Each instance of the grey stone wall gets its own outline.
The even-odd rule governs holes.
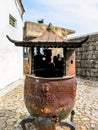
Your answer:
[[[83,44],[81,48],[76,49],[76,72],[77,76],[81,76],[80,77],[92,80],[98,80],[98,33],[92,33],[94,34],[89,34],[89,38],[87,42]],[[86,35],[85,36],[81,36],[72,38],[69,40],[82,40]]]

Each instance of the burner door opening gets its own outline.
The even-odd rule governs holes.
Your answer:
[[[35,76],[50,78],[55,77],[63,77],[64,75],[64,61],[63,48],[44,48],[36,47],[33,49],[34,55],[34,72]]]

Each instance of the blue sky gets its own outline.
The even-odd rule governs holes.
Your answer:
[[[25,9],[24,20],[25,21],[31,21],[36,22],[40,19],[44,19],[44,23],[47,24],[51,23],[55,26],[57,26],[74,30],[76,31],[75,35],[80,35],[89,33],[98,32],[98,0],[63,0],[22,0]]]

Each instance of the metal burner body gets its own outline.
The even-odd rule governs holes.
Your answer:
[[[42,116],[43,118],[44,116],[47,117],[58,118],[59,121],[66,118],[69,114],[71,111],[73,107],[75,102],[76,92],[76,80],[74,76],[59,78],[42,78],[36,77],[29,75],[27,75],[25,80],[24,95],[25,103],[28,110],[31,116],[36,117]]]

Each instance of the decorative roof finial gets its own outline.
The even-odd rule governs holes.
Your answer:
[[[52,23],[49,23],[48,27],[47,28],[48,31],[53,31],[54,27],[53,29]]]

